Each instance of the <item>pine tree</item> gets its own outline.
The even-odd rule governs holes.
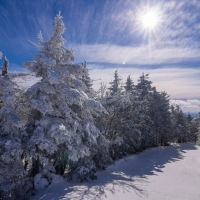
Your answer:
[[[187,124],[189,131],[188,138],[188,142],[196,142],[198,138],[198,134],[199,130],[198,129],[199,123],[200,121],[198,117],[197,118],[193,118],[191,114],[189,113],[187,116],[187,120],[188,124],[187,122],[188,126]]]
[[[199,112],[199,116],[195,118],[195,119],[197,126],[196,139],[196,144],[199,145],[200,145],[200,114]]]
[[[28,154],[24,146],[24,142],[23,138],[26,137],[26,132],[24,131],[24,127],[23,123],[17,113],[18,105],[16,101],[18,95],[19,97],[19,90],[16,85],[11,79],[8,75],[0,76],[0,99],[1,103],[0,112],[0,150],[1,154],[0,159],[0,198],[5,199],[10,198],[17,199],[21,199],[25,198],[27,194],[32,188],[32,186],[27,175],[28,171],[24,165],[28,158],[27,156]],[[6,74],[8,69],[8,61],[6,58],[4,61],[6,68]]]
[[[192,116],[189,112],[187,116],[188,122],[190,122],[194,119],[193,118]]]
[[[92,179],[96,166],[99,166],[103,158],[105,161],[108,154],[106,153],[107,144],[105,139],[97,128],[94,123],[94,117],[100,116],[107,113],[100,103],[88,97],[87,94],[88,89],[82,78],[85,73],[85,68],[81,65],[74,64],[74,54],[64,46],[65,41],[62,37],[65,27],[59,12],[54,21],[55,25],[50,40],[44,42],[40,38],[41,51],[35,56],[34,61],[24,63],[25,67],[36,73],[37,76],[41,76],[42,80],[31,87],[26,93],[31,109],[31,115],[27,129],[29,134],[30,140],[28,145],[33,159],[33,175],[39,173],[42,166],[50,164],[55,167],[57,173],[62,174],[69,172],[67,177],[77,179],[83,181],[89,175]],[[101,153],[97,150],[101,146]],[[96,156],[100,160],[94,159]]]
[[[8,61],[6,57],[4,57],[4,62],[2,70],[2,76],[6,76],[8,72],[8,65],[9,65]]]
[[[138,84],[135,86],[137,90],[141,91],[141,97],[139,98],[143,99],[146,98],[146,95],[150,95],[149,94],[152,90],[152,85],[151,87],[152,82],[148,80],[149,78],[149,74],[144,75],[144,74],[143,72],[142,76],[139,77]]]
[[[110,142],[110,153],[113,159],[118,159],[124,155],[136,152],[140,150],[141,138],[141,127],[143,124],[145,115],[142,111],[143,107],[139,98],[139,93],[133,88],[132,93],[126,92],[121,92],[121,88],[119,86],[115,93],[107,92],[107,95],[101,95],[100,100],[102,104],[106,109],[109,113],[109,115],[102,119],[102,118],[98,119],[98,123],[100,123],[99,127],[101,127],[102,131]],[[112,84],[117,85],[113,83],[119,81],[117,72],[115,70],[115,78]]]
[[[175,142],[181,143],[188,142],[189,129],[188,122],[186,114],[185,116],[179,105],[174,106],[176,107],[172,106],[171,107],[171,117],[172,125],[174,132],[174,138]]]
[[[165,145],[169,142],[171,136],[170,136],[172,131],[171,126],[171,121],[169,107],[169,95],[168,97],[167,93],[163,92],[160,93],[156,91],[156,88],[153,88],[153,92],[151,94],[151,99],[149,109],[150,112],[149,113],[150,118],[152,121],[152,131],[154,134],[155,140],[155,144],[156,146]]]
[[[126,92],[130,92],[133,91],[134,85],[134,84],[130,76],[130,74],[127,78],[126,82],[124,87]]]
[[[140,75],[137,85],[135,87],[136,90],[140,93],[138,98],[143,106],[143,110],[142,113],[145,113],[144,126],[142,126],[141,130],[142,140],[141,144],[141,148],[144,149],[148,147],[156,145],[155,144],[155,137],[154,132],[152,128],[153,122],[150,115],[150,110],[152,102],[152,95],[153,87],[151,86],[152,82],[148,80],[149,78],[149,74],[144,75],[144,72],[141,77]]]
[[[114,74],[114,80],[111,82],[110,83],[111,87],[110,85],[110,88],[107,88],[110,90],[110,94],[112,95],[121,90],[120,85],[120,83],[121,79],[119,78],[117,70],[116,70]]]
[[[85,93],[87,93],[89,97],[93,97],[94,95],[94,90],[92,88],[92,84],[93,86],[92,80],[89,75],[89,71],[86,64],[86,63],[85,59],[83,64],[82,62],[82,65],[84,69],[84,73],[82,77],[82,80],[85,84],[88,89],[89,90]]]

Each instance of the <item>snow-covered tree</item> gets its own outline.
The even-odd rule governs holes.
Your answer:
[[[183,112],[180,107],[181,106],[176,105],[175,107],[173,106],[171,106],[171,119],[173,130],[174,138],[175,142],[181,143],[186,142],[188,142],[189,129],[187,117]]]
[[[150,115],[150,108],[152,103],[152,90],[153,92],[152,82],[148,80],[149,78],[149,74],[144,75],[144,72],[139,78],[137,85],[135,85],[135,89],[140,93],[139,98],[140,101],[143,106],[143,113],[145,113],[145,120],[144,124],[141,129],[142,140],[141,144],[141,148],[144,149],[148,147],[156,145],[155,144],[155,137],[153,129],[152,131],[153,122]]]
[[[1,151],[0,158],[0,198],[5,199],[9,197],[15,199],[22,199],[26,197],[27,193],[32,187],[31,182],[28,180],[27,171],[24,164],[28,158],[27,157],[28,154],[24,147],[24,142],[23,138],[26,137],[26,133],[24,130],[24,125],[19,117],[16,112],[18,105],[16,101],[19,91],[16,84],[12,81],[9,75],[5,75],[0,77],[0,153]],[[6,58],[6,73],[8,66],[8,61]]]
[[[144,75],[144,74],[143,72],[142,76],[139,77],[138,84],[134,87],[137,87],[135,88],[141,91],[141,97],[139,98],[143,99],[147,97],[152,90],[152,85],[151,87],[152,82],[148,80],[149,78],[149,74]]]
[[[187,118],[188,122],[188,127],[189,131],[188,138],[188,142],[196,142],[198,140],[199,132],[199,128],[198,128],[200,123],[200,119],[198,117],[194,118],[190,115],[188,114]]]
[[[114,80],[110,82],[110,87],[108,88],[110,92],[111,96],[112,95],[117,92],[121,90],[120,83],[121,79],[119,78],[117,70],[116,70],[114,74]]]
[[[30,139],[28,145],[33,161],[33,175],[37,174],[47,164],[53,165],[60,174],[68,173],[68,177],[83,180],[88,176],[92,177],[96,167],[104,159],[109,155],[106,153],[107,145],[106,140],[94,124],[94,118],[103,115],[107,113],[100,103],[88,97],[87,93],[88,89],[87,85],[82,81],[83,75],[87,73],[84,66],[73,63],[74,59],[73,51],[67,49],[64,45],[66,41],[62,38],[65,28],[60,12],[54,19],[55,24],[51,38],[47,41],[43,41],[40,36],[40,44],[41,48],[37,56],[35,56],[33,61],[24,63],[25,67],[33,72],[38,76],[42,76],[42,80],[31,87],[26,93],[30,106],[30,117],[27,129]],[[101,153],[97,150],[101,146]],[[95,159],[97,157],[100,159]]]
[[[88,91],[86,92],[89,97],[93,97],[94,95],[94,91],[92,87],[93,83],[93,82],[89,75],[89,69],[87,67],[85,59],[83,63],[82,64],[82,65],[84,69],[84,73],[82,77],[82,81],[84,82],[88,89]]]
[[[156,91],[156,88],[153,88],[153,90],[151,94],[151,99],[149,109],[149,114],[150,118],[152,121],[152,132],[154,133],[155,141],[155,145],[158,146],[167,144],[170,141],[171,137],[172,129],[171,124],[171,120],[169,108],[169,97],[166,92],[161,92],[161,93]]]
[[[8,61],[6,57],[4,57],[4,62],[2,70],[2,76],[6,76],[8,72],[8,65],[9,65]]]
[[[196,138],[196,142],[199,146],[200,144],[200,114],[199,112],[199,116],[195,118],[195,119],[197,126]]]
[[[127,154],[139,151],[141,143],[141,132],[142,128],[145,124],[145,117],[146,119],[145,113],[147,112],[145,109],[144,101],[140,99],[141,92],[132,87],[132,92],[123,92],[119,86],[116,92],[107,92],[106,95],[101,95],[100,100],[102,104],[106,109],[108,111],[109,115],[104,118],[98,119],[98,123],[100,123],[99,127],[101,127],[102,131],[110,142],[110,152],[113,159],[117,159]],[[115,71],[115,80],[117,80],[118,75]],[[114,81],[113,81],[110,88],[112,88]],[[100,92],[102,89],[100,87]],[[103,90],[104,92],[104,87]]]
[[[130,74],[127,78],[124,88],[125,88],[126,92],[129,92],[133,91],[134,85],[133,81],[130,76]]]
[[[102,101],[100,100],[103,99],[105,97],[107,88],[106,83],[102,82],[101,82],[99,90],[98,89],[95,93],[95,99]]]
[[[131,94],[125,93],[118,93],[113,94],[111,99],[108,95],[101,98],[101,104],[105,107],[109,114],[103,118],[98,118],[97,123],[101,129],[101,130],[110,143],[110,153],[113,159],[117,159],[129,153],[132,153],[137,151],[140,144],[140,130],[137,123],[135,123],[136,117],[138,120],[138,107],[135,106],[136,102],[133,103]]]

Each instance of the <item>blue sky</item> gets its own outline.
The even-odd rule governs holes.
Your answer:
[[[41,30],[45,40],[50,37],[53,26],[53,20],[56,14],[60,11],[66,26],[66,31],[63,36],[67,41],[66,47],[75,50],[76,59],[75,62],[80,63],[85,59],[90,69],[91,77],[95,79],[101,78],[101,81],[95,81],[93,87],[98,88],[100,82],[110,82],[113,76],[115,69],[118,69],[119,74],[125,82],[126,77],[130,74],[136,84],[138,77],[143,73],[150,73],[150,79],[159,91],[166,91],[174,101],[181,100],[185,106],[185,110],[195,111],[199,111],[200,89],[200,1],[196,0],[153,0],[151,1],[139,0],[61,0],[0,0],[0,50],[9,59],[11,71],[23,71],[22,63],[26,61],[31,60],[38,50],[29,41],[37,43],[37,34]],[[158,21],[156,26],[152,29],[145,28],[141,21],[141,17],[150,11],[155,12]]]

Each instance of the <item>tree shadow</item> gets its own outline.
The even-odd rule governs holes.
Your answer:
[[[108,193],[115,194],[116,192],[127,193],[134,191],[140,198],[149,196],[145,189],[145,186],[148,182],[148,176],[156,176],[160,173],[162,173],[165,166],[168,163],[176,162],[184,158],[185,153],[190,150],[197,150],[196,146],[192,143],[187,144],[183,144],[171,146],[155,148],[150,149],[142,152],[136,155],[127,156],[127,157],[119,160],[115,164],[110,166],[105,170],[97,173],[98,179],[94,181],[90,181],[86,183],[66,183],[61,185],[60,186],[58,182],[58,188],[59,196],[57,193],[56,199],[79,200],[85,199],[92,200],[106,198]],[[43,199],[54,199],[55,186],[53,186],[54,190],[51,191],[51,188],[47,188],[46,192],[47,194]]]

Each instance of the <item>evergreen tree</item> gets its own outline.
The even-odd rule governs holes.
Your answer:
[[[175,142],[181,143],[188,142],[189,130],[188,122],[187,117],[183,112],[180,107],[181,106],[176,105],[175,107],[173,106],[171,106],[171,117],[172,125],[174,132],[174,136]]]
[[[142,76],[139,77],[138,84],[135,86],[137,90],[141,91],[141,93],[140,98],[143,99],[147,97],[152,90],[152,85],[151,87],[152,82],[148,80],[149,78],[149,74],[144,75],[144,74],[143,72]]]
[[[84,73],[82,77],[82,80],[85,84],[88,89],[89,90],[85,93],[87,93],[89,97],[93,97],[94,95],[94,91],[92,87],[93,83],[92,84],[92,80],[89,75],[89,71],[86,64],[86,62],[85,60],[83,64],[82,62],[82,65],[84,69]]]
[[[117,70],[116,70],[114,74],[114,80],[110,82],[110,88],[108,88],[110,92],[111,96],[112,95],[121,90],[120,85],[120,83],[121,79],[119,78]]]
[[[200,145],[200,114],[199,112],[199,116],[195,118],[195,119],[197,126],[196,139],[197,146],[198,145]]]
[[[190,113],[189,115],[188,113],[187,118],[188,126],[187,124],[189,131],[188,138],[188,142],[196,142],[198,138],[198,131],[199,121],[200,123],[198,116],[197,118],[193,118]]]
[[[187,118],[188,122],[191,122],[193,119],[192,115],[189,113],[188,112]]]
[[[8,65],[9,65],[8,61],[6,57],[4,57],[4,62],[2,70],[2,76],[6,76],[8,72]]]
[[[9,198],[18,199],[25,199],[32,188],[32,184],[28,177],[28,173],[27,169],[24,164],[28,159],[28,153],[25,148],[24,143],[24,139],[26,136],[26,132],[24,131],[24,127],[23,123],[19,117],[17,113],[18,107],[18,103],[16,100],[19,95],[19,91],[16,84],[14,83],[8,75],[0,77],[0,99],[1,103],[0,112],[0,150],[1,154],[0,159],[0,199],[5,199]],[[8,69],[8,60],[5,58],[4,63],[6,62],[6,73]]]
[[[136,101],[136,97],[128,93],[118,93],[120,92],[114,94],[112,99],[108,96],[101,98],[101,104],[105,107],[109,114],[103,118],[97,118],[97,123],[103,133],[110,143],[110,154],[114,160],[118,159],[124,155],[139,151],[141,134],[140,130],[140,126],[142,123],[142,114],[140,108],[140,101]],[[140,125],[138,122],[139,119]]]
[[[150,109],[150,117],[152,121],[152,130],[154,134],[155,140],[155,145],[165,145],[169,142],[170,138],[170,135],[172,131],[171,128],[171,121],[169,107],[169,96],[164,92],[159,93],[159,92],[156,91],[156,88],[153,88],[153,91],[151,95],[152,100],[151,101],[149,111]]]
[[[126,82],[124,87],[126,92],[130,92],[133,91],[134,85],[134,84],[130,76],[130,74],[127,78]]]
[[[141,148],[144,149],[148,147],[156,145],[155,144],[155,137],[154,132],[152,128],[153,124],[153,122],[150,115],[150,111],[152,103],[152,93],[153,87],[151,86],[152,82],[148,80],[149,78],[149,74],[144,75],[144,72],[141,77],[140,75],[137,85],[136,84],[135,88],[140,94],[139,95],[139,99],[141,103],[143,106],[143,112],[141,113],[145,113],[145,119],[144,126],[142,126],[141,130],[142,140],[141,144]]]
[[[108,155],[106,151],[107,147],[106,140],[94,124],[94,117],[100,116],[107,113],[101,104],[90,98],[86,94],[88,89],[83,81],[82,83],[82,78],[85,73],[85,68],[80,65],[74,64],[74,53],[64,47],[65,41],[62,37],[65,27],[59,12],[54,21],[55,25],[50,40],[43,42],[40,36],[41,49],[38,55],[35,56],[34,61],[24,63],[25,67],[33,72],[38,76],[42,76],[42,80],[31,87],[26,93],[31,109],[29,123],[27,129],[30,139],[28,145],[33,161],[33,175],[37,174],[46,165],[51,165],[55,167],[57,173],[62,174],[69,172],[67,177],[70,179],[74,178],[82,181],[89,177],[94,177],[94,172],[96,168],[102,161],[106,162]],[[102,151],[98,152],[99,147]]]

